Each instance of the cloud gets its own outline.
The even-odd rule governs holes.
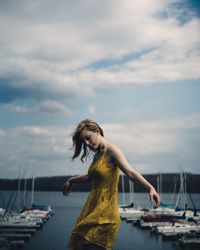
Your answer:
[[[26,107],[23,105],[19,105],[14,102],[12,103],[6,104],[2,104],[1,106],[1,110],[4,112],[14,113],[18,114],[22,114],[31,113],[31,114],[39,112],[51,115],[55,115],[62,114],[68,116],[72,116],[74,113],[71,108],[69,108],[59,102],[52,100],[50,100],[46,99],[46,100],[38,102],[39,103],[34,104],[30,107]]]
[[[161,172],[159,171],[168,172],[178,171],[181,164],[185,171],[198,172],[199,159],[198,152],[200,137],[198,136],[200,131],[200,113],[169,119],[148,120],[140,122],[113,124],[104,124],[103,127],[110,142],[120,146],[120,147],[124,152],[130,163],[140,171],[144,173]]]
[[[57,101],[66,97],[70,98],[93,95],[96,87],[124,84],[128,85],[137,84],[147,85],[159,82],[172,82],[178,80],[199,79],[200,75],[199,70],[200,60],[199,53],[200,35],[199,26],[200,22],[198,17],[191,11],[186,11],[185,7],[180,0],[158,1],[142,0],[138,2],[123,1],[76,1],[76,3],[62,0],[58,1],[38,1],[34,4],[29,1],[21,1],[17,3],[10,1],[1,5],[0,16],[0,49],[1,53],[0,62],[0,94],[0,102],[10,102],[14,100],[27,98],[36,100],[53,99]],[[114,62],[105,68],[106,61]],[[181,22],[183,15],[188,18]]]
[[[122,123],[118,124],[111,124],[105,125],[105,128],[108,133],[109,137],[115,144],[120,145],[127,153],[135,152],[142,155],[165,153],[171,153],[179,149],[181,151],[183,147],[187,148],[190,153],[191,151],[191,146],[183,144],[184,139],[188,136],[185,135],[186,132],[194,130],[199,130],[200,126],[200,114],[198,113],[181,117],[169,119],[155,120],[149,120],[140,122],[136,122],[125,124]],[[189,134],[193,139],[192,134]]]
[[[90,114],[98,115],[100,119],[104,121],[106,112],[112,122],[115,117],[114,101],[108,110],[104,112],[102,108],[108,100],[112,101],[118,99],[109,99],[109,93],[110,89],[125,85],[135,85],[150,86],[157,83],[172,84],[178,81],[180,85],[182,80],[195,80],[200,78],[200,33],[199,29],[200,21],[199,16],[189,9],[182,0],[165,0],[155,1],[147,0],[135,1],[105,0],[75,1],[55,0],[31,1],[20,0],[16,2],[9,0],[0,2],[0,96],[1,110],[6,118],[2,126],[13,128],[0,130],[1,151],[0,149],[1,168],[6,176],[15,176],[20,163],[27,165],[37,170],[38,175],[55,174],[58,168],[58,173],[81,173],[86,170],[81,164],[73,165],[69,159],[71,151],[67,151],[71,146],[70,134],[65,136],[72,129],[61,127],[20,126],[24,121],[31,125],[31,118],[37,124],[37,115],[64,115],[67,119],[67,125],[71,122],[70,118],[77,120],[82,113],[81,109],[87,107]],[[173,167],[181,162],[189,165],[195,172],[199,163],[197,148],[199,148],[199,113],[163,120],[145,120],[145,112],[141,109],[146,105],[146,99],[141,106],[139,101],[141,88],[136,99],[128,101],[130,108],[134,103],[134,109],[123,107],[123,98],[119,100],[118,113],[122,118],[120,124],[110,123],[104,124],[107,137],[122,148],[130,161],[146,171],[155,164],[156,168],[169,166]],[[102,93],[106,92],[109,87],[104,105],[100,105],[99,101]],[[126,124],[122,119],[129,116],[133,117],[134,122]],[[7,126],[11,115],[4,112],[13,113],[12,122]],[[194,110],[191,103],[185,113]],[[145,121],[136,122],[139,117]],[[19,118],[24,114],[23,120]]]
[[[191,172],[198,172],[199,161],[200,123],[200,113],[170,119],[156,120],[148,120],[139,122],[114,124],[110,123],[102,124],[105,133],[105,137],[111,143],[118,145],[122,150],[126,156],[129,162],[139,170],[145,173],[160,171],[169,172],[179,171],[180,164]],[[71,161],[72,150],[71,152],[71,135],[73,128],[71,127],[53,126],[49,127],[29,126],[24,126],[13,128],[0,130],[0,156],[1,160],[0,164],[2,176],[11,177],[17,177],[18,165],[29,166],[30,170],[36,172],[38,176],[50,175],[81,174],[86,172],[89,162],[86,162],[83,166],[78,159],[74,165]]]
[[[133,107],[120,107],[122,108],[115,110],[117,109],[110,111],[104,111],[104,114],[108,116],[113,119],[117,117],[121,117],[121,120],[123,120],[123,118],[131,117],[133,118],[140,114],[141,112],[142,111]]]
[[[23,166],[28,166],[31,171],[27,174],[31,175],[34,171],[37,176],[44,175],[48,176],[54,173],[53,168],[57,167],[57,176],[59,172],[59,169],[65,166],[69,156],[67,156],[69,149],[69,130],[63,127],[50,127],[26,126],[9,129],[1,130],[2,132],[0,136],[1,152],[0,151],[1,165],[1,175],[8,177],[16,177],[18,174],[18,169],[19,165]]]
[[[69,108],[68,108],[64,105],[55,101],[49,100],[45,100],[41,102],[40,102],[36,108],[37,110],[37,107],[40,111],[51,114],[64,114],[69,116],[73,115],[73,111]]]
[[[0,129],[0,137],[2,137],[6,134],[3,129]]]
[[[2,105],[1,109],[5,112],[14,113],[20,113],[18,114],[23,113],[21,114],[25,113],[28,113],[29,111],[29,109],[27,107],[18,105],[13,103],[8,103],[10,104],[6,104]]]
[[[89,113],[94,114],[96,113],[96,106],[92,105],[91,105],[88,107]]]

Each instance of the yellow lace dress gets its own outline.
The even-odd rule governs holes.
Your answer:
[[[70,241],[68,245],[70,249],[75,250],[80,250],[83,248],[83,244],[95,244],[103,247],[109,250],[112,249],[113,244],[115,240],[119,229],[120,223],[120,218],[118,210],[118,190],[119,172],[120,172],[118,167],[113,167],[108,164],[105,157],[105,153],[102,153],[97,160],[92,163],[88,171],[89,176],[92,180],[92,188],[89,194],[86,202],[76,223],[72,233]]]

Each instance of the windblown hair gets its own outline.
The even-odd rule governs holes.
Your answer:
[[[102,129],[97,123],[92,120],[88,119],[85,119],[79,123],[72,135],[72,139],[73,143],[72,149],[74,150],[74,155],[73,153],[72,160],[73,160],[79,156],[82,150],[83,150],[83,153],[81,157],[81,161],[84,162],[84,160],[83,159],[88,156],[91,150],[88,147],[82,139],[81,136],[81,132],[85,129],[89,130],[90,131],[95,132],[99,131],[102,136],[104,136],[103,130]]]

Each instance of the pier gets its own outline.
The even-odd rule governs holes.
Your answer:
[[[194,216],[192,211],[182,211],[176,212],[174,209],[173,213],[171,209],[170,213],[165,210],[161,211],[157,210],[153,211],[135,211],[138,209],[132,208],[128,208],[124,209],[118,208],[122,219],[136,227],[143,230],[149,230],[152,235],[154,234],[159,237],[164,241],[172,241],[181,246],[198,247],[200,250],[200,214],[197,212]]]
[[[45,224],[48,220],[53,215],[53,211],[51,209],[47,210],[32,209],[25,211],[21,213],[9,213],[1,214],[0,219],[0,250],[8,250],[12,249],[13,250],[23,248],[24,242],[27,241],[31,240],[31,238],[36,232],[42,228],[43,224]]]

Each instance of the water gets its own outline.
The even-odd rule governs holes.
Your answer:
[[[69,239],[71,231],[74,225],[88,194],[86,193],[72,192],[69,197],[65,197],[59,192],[35,192],[35,198],[34,200],[36,204],[51,205],[51,207],[55,212],[54,216],[45,224],[41,230],[37,231],[35,235],[32,236],[30,241],[25,242],[23,250],[67,250],[67,243]],[[113,250],[147,250],[176,250],[180,248],[171,242],[166,241],[162,241],[161,237],[154,234],[152,234],[148,231],[142,230],[129,224],[124,221],[122,221],[118,235]],[[135,194],[135,198],[137,205],[144,207],[149,208],[150,204],[148,200],[148,194],[142,194]],[[171,194],[164,194],[162,199],[166,202],[169,202],[171,198]],[[9,199],[9,192],[3,191],[3,197]],[[30,203],[30,194],[28,194],[26,201],[27,207]],[[192,196],[194,196],[194,200],[199,201],[200,195],[197,194]],[[119,203],[122,204],[122,196],[123,195],[119,194]],[[127,201],[129,196],[127,194]],[[2,205],[0,201],[0,208]]]

